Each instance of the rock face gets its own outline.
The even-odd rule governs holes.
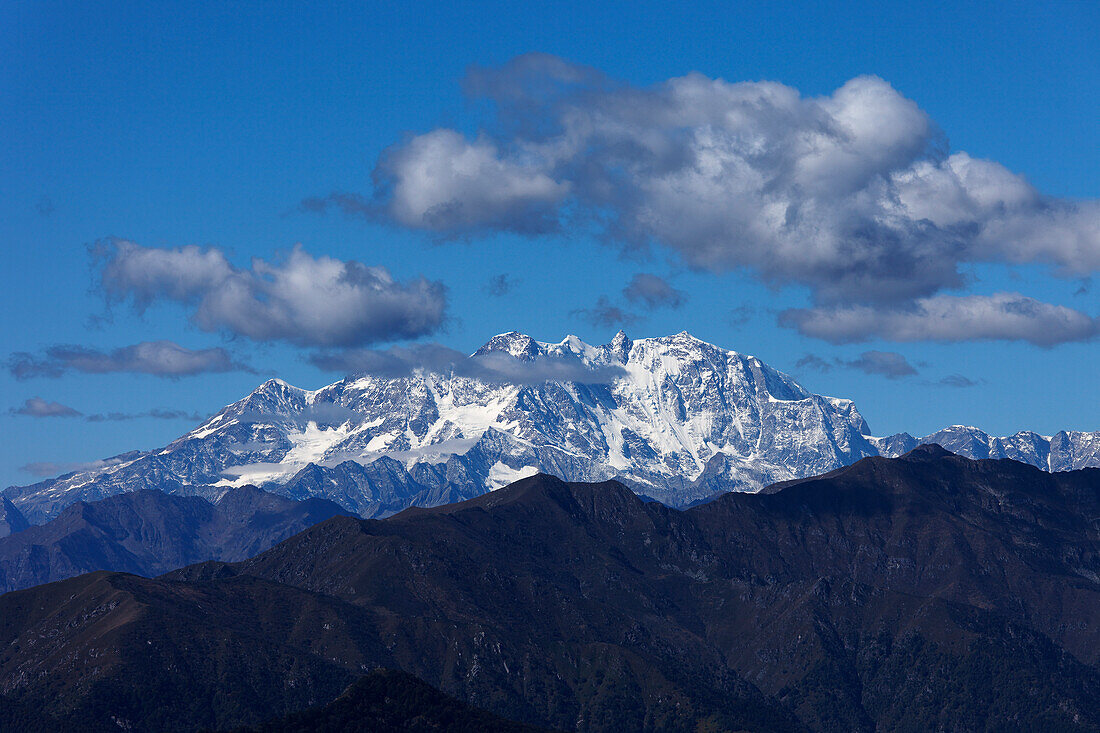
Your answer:
[[[167,730],[246,724],[334,699],[351,680],[379,666],[402,670],[469,704],[517,721],[569,730],[753,730],[892,731],[913,730],[1098,730],[1100,721],[1100,470],[1048,473],[1014,461],[974,461],[924,446],[899,459],[869,458],[820,478],[798,480],[756,494],[734,493],[683,512],[642,500],[619,483],[577,484],[539,475],[465,502],[427,509],[415,508],[381,521],[334,517],[243,563],[203,563],[152,580],[121,574],[98,573],[0,596],[0,706],[104,727]]]
[[[206,560],[240,560],[256,554],[321,521],[346,512],[337,505],[321,498],[297,502],[248,486],[230,490],[213,504],[199,497],[173,496],[154,490],[136,491],[95,502],[69,505],[57,518],[0,540],[0,593],[25,588],[97,570],[117,570],[151,577],[185,565]]]
[[[1062,432],[1050,440],[1030,433],[995,439],[972,428],[953,428],[919,440],[905,434],[874,438],[852,401],[814,395],[760,360],[702,342],[688,334],[632,341],[620,332],[611,343],[593,347],[571,336],[558,344],[540,343],[518,332],[496,336],[475,353],[473,360],[510,360],[515,374],[538,374],[540,363],[573,365],[571,373],[592,376],[578,381],[497,381],[459,374],[417,373],[404,378],[352,377],[311,392],[274,379],[161,450],[117,456],[103,468],[6,490],[5,494],[32,523],[52,518],[68,504],[146,488],[215,499],[229,488],[251,483],[292,498],[325,497],[364,517],[382,517],[410,506],[431,506],[476,496],[538,471],[572,481],[619,480],[639,493],[673,506],[687,506],[726,491],[755,491],[773,482],[819,474],[873,455],[897,456],[922,442],[940,442],[971,457],[1011,457],[1052,471],[1100,465],[1100,434]]]
[[[29,524],[22,514],[8,498],[4,497],[0,497],[0,539],[28,528]]]

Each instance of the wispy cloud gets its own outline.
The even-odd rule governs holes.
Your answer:
[[[854,360],[837,360],[838,364],[870,374],[883,376],[889,379],[897,379],[916,375],[919,371],[903,356],[895,352],[888,352],[873,350],[864,352]]]
[[[727,315],[727,323],[735,328],[739,328],[747,324],[755,314],[756,310],[754,306],[748,304],[744,304],[730,309]]]
[[[805,309],[790,309],[780,314],[780,322],[804,334],[835,343],[849,343],[881,338],[897,341],[930,341],[953,342],[981,340],[1019,340],[1046,347],[1062,343],[1094,339],[1100,332],[1100,320],[1078,310],[1042,302],[1018,293],[998,293],[991,296],[953,296],[943,295],[918,300],[910,307],[898,309],[863,306],[845,306]]]
[[[391,379],[407,377],[419,371],[478,379],[487,382],[517,384],[536,384],[551,381],[563,381],[590,384],[607,383],[623,373],[621,366],[590,367],[578,359],[566,356],[543,356],[527,359],[520,359],[501,352],[492,352],[470,356],[438,344],[419,344],[406,347],[391,347],[385,350],[357,349],[317,353],[309,360],[323,370],[351,374],[366,374]]]
[[[813,354],[806,354],[795,362],[795,367],[801,369],[810,369],[824,373],[833,370],[833,363]]]
[[[960,374],[953,374],[943,377],[935,383],[939,386],[958,388],[968,388],[978,386],[982,382],[979,380],[974,380]]]
[[[83,416],[80,412],[66,405],[57,402],[45,400],[37,396],[26,399],[21,407],[8,409],[10,414],[39,418],[51,417],[60,417],[69,418]]]
[[[638,320],[637,316],[612,303],[606,296],[601,295],[594,306],[587,308],[575,309],[572,314],[582,318],[598,328],[612,328],[631,325]]]
[[[115,458],[85,462],[53,462],[47,461],[27,463],[20,467],[21,471],[40,478],[62,475],[75,472],[91,471],[119,464],[123,459]]]
[[[307,197],[300,202],[299,209],[304,212],[323,213],[330,209],[334,209],[348,216],[357,217],[366,217],[371,216],[375,208],[369,200],[360,195],[348,193],[335,192],[324,196]]]
[[[687,294],[671,286],[664,278],[648,273],[639,273],[634,275],[630,282],[623,290],[624,297],[631,302],[641,304],[650,309],[665,307],[674,309],[682,306],[687,300]]]
[[[203,414],[179,410],[161,409],[154,408],[150,410],[134,413],[112,412],[87,415],[86,420],[90,422],[114,422],[150,419],[200,423],[204,418]]]
[[[154,408],[139,412],[116,412],[85,414],[64,404],[36,397],[27,398],[22,406],[8,409],[8,414],[38,418],[62,417],[67,418],[82,418],[86,421],[95,423],[127,421],[149,419],[194,422],[201,422],[204,418],[202,414],[180,410]]]
[[[485,287],[485,291],[490,295],[496,297],[502,297],[510,293],[519,284],[519,280],[505,273],[501,273],[490,277],[488,282]]]
[[[57,378],[69,372],[101,374],[108,373],[142,373],[160,377],[175,378],[213,372],[245,371],[254,372],[250,367],[236,360],[224,348],[190,349],[170,341],[163,340],[136,344],[107,351],[76,345],[57,345],[49,347],[39,354],[20,352],[13,354],[7,361],[8,370],[16,379],[23,380],[40,377]]]

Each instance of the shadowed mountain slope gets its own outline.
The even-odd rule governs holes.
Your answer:
[[[187,564],[213,559],[232,561],[250,557],[318,522],[347,512],[336,504],[319,498],[298,502],[248,487],[231,490],[214,504],[194,496],[174,496],[151,490],[137,491],[90,503],[77,503],[66,508],[59,517],[43,525],[29,527],[0,540],[0,593],[75,576],[95,570],[116,570],[152,577]]]
[[[237,729],[236,733],[434,733],[440,731],[451,733],[538,733],[544,729],[512,722],[465,704],[438,691],[417,678],[402,672],[390,670],[375,670],[354,683],[335,700],[325,706],[289,715],[282,719],[268,722],[256,728]]]
[[[25,518],[12,502],[6,498],[0,497],[0,539],[14,533],[19,532],[30,526]]]
[[[571,484],[540,475],[457,505],[409,510],[382,521],[335,517],[241,563],[204,562],[153,580],[101,573],[0,597],[0,691],[16,704],[37,706],[62,718],[123,719],[144,730],[255,724],[265,717],[332,700],[352,679],[378,666],[402,670],[463,701],[516,721],[575,730],[1100,730],[1100,470],[1052,474],[1012,461],[971,461],[928,446],[898,459],[870,458],[822,477],[788,483],[761,494],[733,494],[683,512],[643,501],[619,483]],[[162,701],[150,712],[147,694]]]

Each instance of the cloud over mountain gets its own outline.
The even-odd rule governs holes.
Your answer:
[[[204,331],[221,331],[260,342],[284,341],[305,347],[347,347],[425,336],[439,330],[445,319],[446,295],[443,284],[420,277],[403,283],[395,280],[387,269],[325,256],[314,258],[298,245],[281,261],[270,262],[254,257],[248,269],[235,268],[220,249],[189,246],[171,249],[148,248],[125,240],[114,240],[97,247],[100,284],[109,301],[128,301],[140,311],[157,301],[176,301],[191,310],[191,320]]]
[[[471,355],[434,343],[410,345],[406,347],[394,346],[384,350],[358,349],[318,353],[309,358],[313,364],[327,371],[355,374],[361,373],[391,379],[408,377],[418,371],[478,379],[488,382],[514,384],[538,384],[550,381],[567,381],[588,384],[606,383],[623,374],[623,369],[612,366],[590,366],[579,359],[562,356],[540,356],[528,359],[520,359],[505,353],[493,352]]]
[[[974,263],[1045,264],[1059,277],[1083,278],[1100,269],[1100,201],[1069,201],[1044,195],[1000,163],[951,151],[928,114],[878,76],[858,76],[826,96],[810,97],[777,82],[728,82],[694,73],[639,88],[552,56],[529,53],[498,68],[473,68],[465,82],[468,95],[491,102],[496,115],[474,136],[441,127],[394,145],[376,162],[372,200],[344,193],[314,201],[313,209],[331,205],[448,237],[498,231],[534,234],[581,226],[631,249],[662,245],[691,267],[718,273],[746,269],[768,284],[805,286],[815,307],[886,306],[900,313],[930,307],[928,299],[967,285],[966,267]],[[977,338],[1019,339],[1047,344],[1079,338],[1084,322],[1046,337],[1037,335],[1036,320],[1016,317],[979,331]],[[883,319],[874,335],[909,341],[922,331],[907,317]],[[826,330],[785,320],[812,336]],[[941,338],[930,325],[927,338]]]

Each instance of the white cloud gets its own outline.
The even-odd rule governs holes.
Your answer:
[[[461,229],[500,228],[531,233],[554,228],[555,209],[569,191],[569,183],[555,181],[540,168],[541,160],[520,155],[503,156],[494,143],[483,136],[471,142],[453,130],[441,129],[411,139],[407,144],[391,148],[380,163],[377,174],[389,189],[388,211],[399,222],[407,226],[445,232]]]
[[[283,261],[273,263],[254,258],[248,270],[232,266],[221,251],[190,246],[174,249],[146,248],[131,242],[117,241],[99,249],[101,286],[111,300],[131,300],[139,310],[158,300],[174,300],[192,308],[192,320],[205,331],[222,331],[262,342],[285,341],[302,346],[353,346],[423,336],[437,331],[444,322],[446,305],[445,286],[421,277],[403,283],[396,281],[386,269],[324,256],[314,258],[297,245]]]
[[[1100,320],[1068,307],[1044,303],[1017,293],[998,293],[990,296],[955,296],[941,295],[917,300],[912,306],[899,309],[886,309],[861,305],[787,310],[780,315],[781,324],[795,328],[803,334],[835,343],[857,342],[877,338],[899,341],[930,341],[955,342],[977,340],[1020,340],[1047,347],[1066,342],[1089,340],[1100,334]]]
[[[1082,277],[1100,269],[1100,202],[1060,200],[1042,195],[1022,177],[996,162],[948,152],[930,116],[883,80],[872,76],[854,78],[831,94],[811,98],[774,81],[732,83],[694,73],[645,87],[633,87],[554,57],[529,54],[496,69],[474,69],[467,88],[493,102],[497,117],[475,138],[440,128],[395,145],[379,162],[373,212],[403,225],[455,236],[486,230],[542,232],[563,224],[587,225],[628,247],[665,246],[691,267],[718,272],[746,268],[771,285],[805,285],[815,306],[873,304],[901,308],[966,284],[962,268],[969,263],[1049,264],[1058,276]]]

